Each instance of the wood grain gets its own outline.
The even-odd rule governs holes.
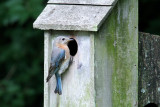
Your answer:
[[[72,30],[89,31],[97,31],[100,26],[109,14],[112,6],[95,6],[69,5],[47,5],[43,11],[34,23],[33,26],[35,28],[45,30],[51,30],[49,29],[56,30]]]
[[[147,33],[139,33],[139,90],[139,107],[142,107],[149,103],[154,103],[160,106],[160,36],[156,35],[152,35]]]
[[[117,0],[49,0],[48,3],[52,3],[65,4],[82,4],[87,5],[85,4],[92,5],[114,5]]]

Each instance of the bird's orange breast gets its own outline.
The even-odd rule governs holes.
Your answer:
[[[66,58],[69,58],[70,57],[70,53],[69,49],[67,45],[59,44],[57,44],[58,47],[65,50],[65,54]]]
[[[69,48],[65,45],[61,44],[57,44],[58,47],[62,49],[67,50]]]

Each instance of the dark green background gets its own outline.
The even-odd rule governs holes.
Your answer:
[[[44,46],[43,39],[43,31],[33,29],[32,25],[34,21],[40,13],[45,6],[47,1],[41,0],[2,0],[4,1],[0,1],[0,107],[42,107],[43,105],[43,44]]]
[[[32,25],[34,21],[42,11],[46,4],[47,0],[4,0],[0,2],[0,107],[43,107],[43,51],[44,45],[43,41],[44,37],[43,35],[43,31],[33,29]],[[141,31],[160,35],[160,13],[159,15],[160,8],[159,3],[160,5],[160,0],[139,0],[139,30]]]
[[[153,34],[160,35],[160,0],[139,0],[139,31],[144,32],[150,33]]]

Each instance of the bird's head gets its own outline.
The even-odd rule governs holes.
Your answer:
[[[67,45],[68,43],[69,42],[74,40],[74,39],[62,36],[60,36],[55,39],[55,43],[61,45]]]

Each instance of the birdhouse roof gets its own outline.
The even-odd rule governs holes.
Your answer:
[[[49,0],[48,3],[52,3],[65,4],[84,4],[87,5],[85,4],[92,5],[113,5],[115,2],[115,0]]]
[[[34,28],[36,28],[44,30],[69,30],[88,31],[98,31],[98,29],[103,22],[106,18],[115,4],[116,0],[49,0],[49,2],[47,3],[53,3],[47,5],[40,15],[36,20],[33,25]]]

